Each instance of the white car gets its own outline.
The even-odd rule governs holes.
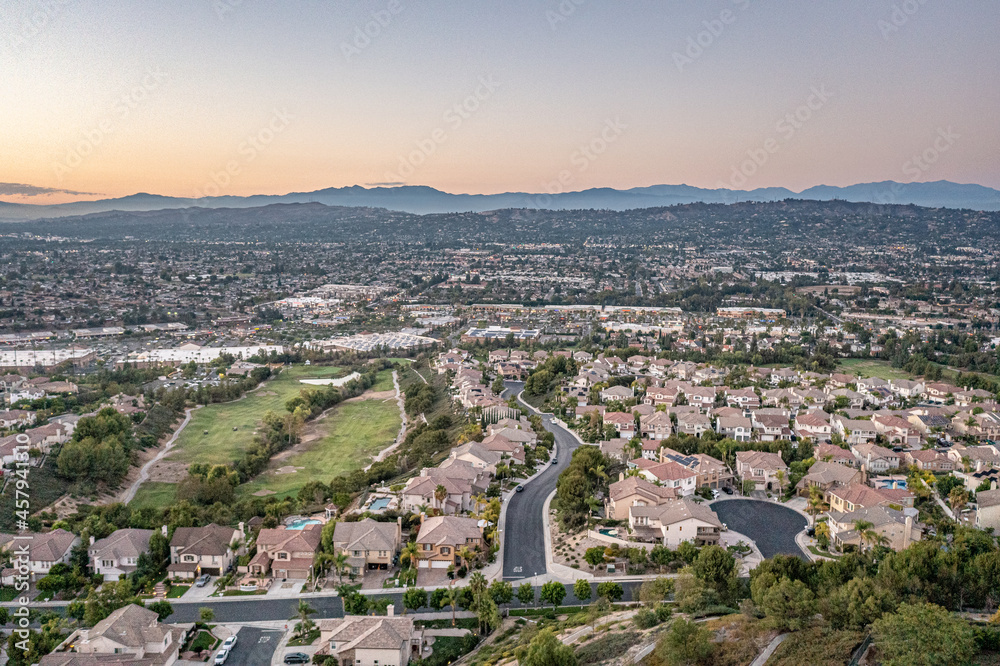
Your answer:
[[[221,648],[229,653],[235,645],[237,641],[237,635],[233,634],[225,640]]]
[[[223,649],[216,654],[214,662],[215,666],[220,666],[226,663],[226,661],[229,655],[229,650]]]

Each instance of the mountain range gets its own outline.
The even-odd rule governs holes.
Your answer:
[[[119,198],[46,205],[0,202],[0,221],[27,221],[106,212],[116,210],[133,212],[195,207],[204,208],[251,208],[275,204],[316,203],[333,206],[381,208],[415,214],[474,212],[521,208],[562,210],[599,209],[619,211],[695,203],[732,203],[752,201],[766,202],[796,199],[820,201],[837,200],[862,203],[893,204],[912,204],[924,207],[1000,211],[1000,190],[974,184],[959,184],[948,181],[902,183],[884,181],[842,187],[818,185],[797,193],[785,188],[763,188],[747,191],[724,189],[708,189],[685,185],[658,185],[621,190],[598,188],[549,195],[518,192],[491,194],[454,194],[423,186],[371,187],[354,186],[280,195],[218,196],[192,199],[141,193]]]

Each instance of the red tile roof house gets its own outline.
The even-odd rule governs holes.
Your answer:
[[[809,438],[817,442],[827,442],[831,441],[832,435],[832,427],[829,421],[822,415],[813,411],[798,414],[794,421],[795,432],[799,438]]]
[[[763,441],[791,440],[791,430],[788,426],[788,419],[784,416],[754,412],[751,417],[753,426],[759,438]]]
[[[604,425],[612,425],[621,437],[632,438],[637,432],[634,415],[623,412],[606,412],[603,419]]]
[[[237,553],[242,547],[234,549],[233,545],[244,539],[242,529],[222,526],[213,523],[203,527],[178,527],[174,532],[170,545],[171,557],[167,570],[172,576],[182,578],[195,578],[202,574],[221,575],[232,566]]]
[[[697,488],[698,473],[676,462],[657,462],[648,460],[644,458],[635,458],[628,463],[629,468],[640,470],[640,474],[651,482],[659,482],[665,487],[673,489],[680,496],[685,496],[693,494]]]
[[[872,419],[878,432],[883,433],[891,444],[897,444],[908,447],[916,447],[920,446],[922,437],[918,429],[906,420],[896,416],[883,416],[875,415]]]
[[[249,571],[252,575],[259,576],[270,574],[277,579],[298,579],[302,580],[310,578],[311,568],[321,541],[322,524],[310,524],[301,529],[291,529],[286,526],[274,529],[261,528],[256,541],[257,553],[249,564]]]
[[[630,506],[656,506],[677,499],[678,495],[675,489],[654,484],[642,476],[625,477],[622,473],[620,480],[610,485],[608,496],[605,502],[606,515],[609,519],[618,520],[628,520]]]
[[[689,404],[699,407],[702,411],[707,412],[713,407],[717,392],[715,387],[692,387],[684,390],[684,392]]]
[[[849,450],[840,447],[833,444],[825,443],[819,443],[814,449],[813,457],[818,461],[829,461],[853,467],[858,466],[859,462]]]
[[[659,440],[665,439],[671,435],[673,429],[673,425],[670,417],[666,413],[657,411],[647,416],[640,416],[640,425],[642,436],[652,439]]]
[[[735,389],[725,388],[724,391],[726,398],[726,403],[732,407],[737,407],[745,410],[760,407],[760,398],[752,388]]]

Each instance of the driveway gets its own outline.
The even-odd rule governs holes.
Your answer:
[[[562,471],[568,467],[573,451],[581,444],[568,430],[552,422],[552,416],[542,414],[541,418],[546,429],[554,434],[558,464],[549,466],[524,486],[523,492],[513,494],[509,501],[505,521],[505,531],[503,535],[503,578],[510,581],[547,573],[544,540],[543,507],[546,499],[555,489],[558,478]],[[523,382],[505,382],[506,389],[504,396],[521,393]],[[536,413],[528,407],[524,407],[528,414]]]
[[[750,499],[735,499],[712,502],[710,506],[728,528],[740,533],[753,540],[764,557],[769,558],[779,554],[793,555],[805,560],[809,560],[796,543],[796,535],[807,527],[807,519],[794,510],[769,501],[762,501]]]
[[[251,627],[241,627],[238,632],[236,644],[227,660],[227,664],[246,666],[269,666],[272,662],[272,656],[284,632],[279,631],[262,629]]]

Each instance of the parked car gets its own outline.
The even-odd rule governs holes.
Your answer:
[[[216,654],[214,662],[215,666],[220,666],[226,663],[227,658],[228,660],[229,650],[223,649]]]
[[[557,464],[558,461],[557,458],[552,458],[551,463],[552,464],[554,465]]]
[[[515,488],[516,493],[517,492],[522,492],[523,490],[523,486],[519,485]]]
[[[221,648],[230,652],[237,642],[237,635],[233,634],[225,640]]]
[[[309,661],[309,657],[307,654],[299,652],[286,654],[284,660],[284,664],[307,664]]]
[[[198,587],[203,587],[210,581],[210,577],[208,574],[204,574],[196,579],[195,584]]]
[[[733,493],[733,489],[727,486],[723,486],[723,492],[724,492],[728,495],[732,495]]]
[[[713,499],[718,499],[721,495],[720,491],[716,489],[711,489],[711,494]]]

